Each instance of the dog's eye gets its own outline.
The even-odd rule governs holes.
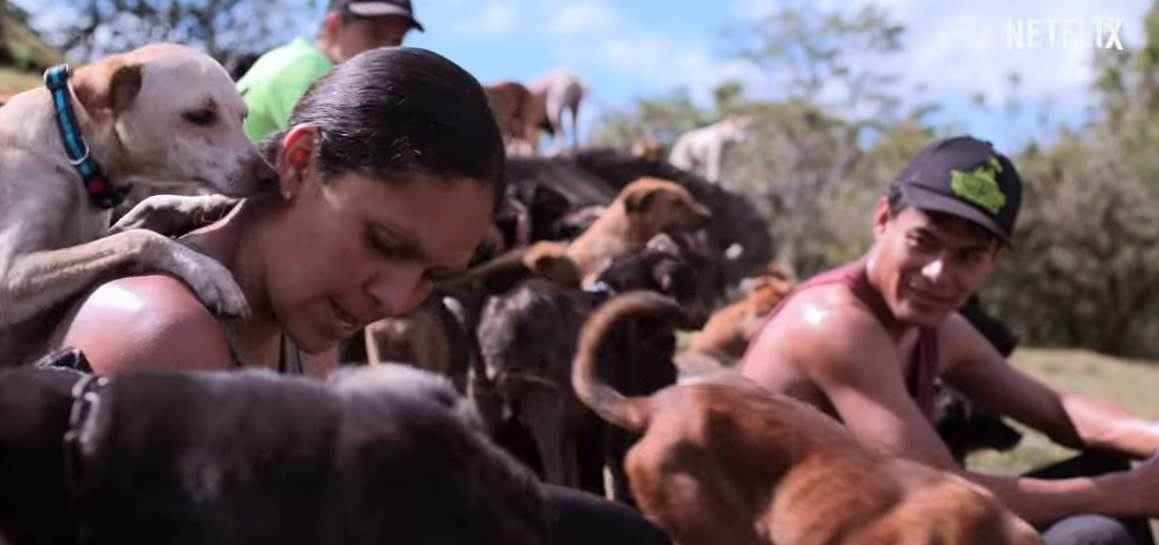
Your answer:
[[[183,118],[191,123],[200,126],[208,126],[214,123],[216,116],[215,112],[210,109],[200,109],[196,110],[188,111],[182,114]]]

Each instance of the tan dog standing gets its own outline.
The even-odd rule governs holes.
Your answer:
[[[248,314],[247,301],[228,270],[217,262],[156,233],[135,229],[98,239],[108,228],[109,212],[91,204],[78,172],[71,166],[59,133],[50,91],[40,88],[17,94],[0,109],[0,274],[0,350],[13,362],[31,354],[51,324],[38,323],[37,316],[111,273],[138,270],[158,270],[173,273],[189,285],[204,303],[223,315]],[[71,103],[79,130],[112,186],[121,191],[135,184],[164,185],[180,182],[235,196],[251,194],[273,173],[241,130],[246,108],[225,70],[210,57],[182,45],[156,44],[106,59],[77,71],[69,81]]]
[[[538,133],[534,127],[536,121],[536,110],[532,95],[528,88],[519,82],[511,81],[500,81],[484,86],[484,90],[509,154],[532,155],[535,147],[532,140]]]
[[[674,182],[652,177],[642,177],[626,185],[595,222],[578,237],[568,245],[567,254],[579,267],[587,282],[613,258],[637,249],[643,248],[652,237],[669,229],[693,229],[701,227],[711,219],[711,213],[708,208],[696,200],[686,188]]]
[[[889,458],[865,448],[835,420],[790,397],[773,394],[737,374],[726,372],[698,382],[669,387],[647,397],[624,397],[598,378],[596,358],[608,333],[623,320],[643,314],[681,320],[682,310],[671,300],[652,293],[635,291],[608,302],[591,317],[581,333],[571,380],[580,399],[607,421],[644,436],[629,451],[625,463],[632,491],[642,512],[681,545],[749,544],[754,545],[1029,545],[1041,543],[1034,529],[1002,506],[988,491],[956,476],[905,459]]]

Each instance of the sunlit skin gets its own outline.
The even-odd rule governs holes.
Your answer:
[[[286,135],[278,169],[281,192],[247,201],[224,220],[182,239],[219,260],[234,273],[254,312],[249,319],[231,324],[238,337],[238,349],[250,360],[271,368],[277,365],[281,334],[286,333],[304,352],[330,358],[339,342],[372,321],[409,312],[429,297],[433,283],[464,270],[492,220],[492,188],[479,180],[440,178],[413,172],[388,182],[352,172],[324,179],[312,157],[316,132],[311,126],[297,126]],[[195,300],[184,285],[166,276],[155,275],[117,280],[104,285],[88,298],[70,327],[65,342],[87,350],[97,372],[128,368],[154,368],[159,351],[169,368],[225,368],[232,365],[221,324]],[[169,335],[161,343],[159,331],[176,320],[182,325],[180,339]]]
[[[323,22],[322,30],[317,42],[318,47],[335,63],[340,63],[362,52],[379,47],[401,46],[412,25],[406,18],[392,16],[370,17],[351,17],[343,21],[343,15],[336,11],[327,13]]]
[[[883,296],[891,316],[882,319],[844,283],[816,286],[794,294],[752,342],[740,365],[741,373],[773,391],[788,394],[813,405],[843,422],[863,443],[891,455],[905,457],[958,474],[996,494],[1009,507],[1031,523],[1041,524],[1079,513],[1154,515],[1159,509],[1159,458],[1151,455],[1159,449],[1159,425],[1126,413],[1112,404],[1054,390],[1006,362],[986,339],[955,310],[988,279],[1003,249],[985,228],[948,215],[908,208],[891,217],[886,199],[878,201],[872,220],[874,243],[858,264],[865,267],[869,284]],[[906,381],[922,327],[933,329],[939,352],[934,371],[938,378],[981,404],[1040,431],[1056,443],[1070,448],[1103,450],[1152,458],[1131,471],[1090,478],[1047,480],[986,475],[966,471],[957,464],[908,390]]]

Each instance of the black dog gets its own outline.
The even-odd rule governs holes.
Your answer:
[[[304,544],[460,543],[537,544],[547,541],[551,515],[535,477],[489,442],[478,427],[478,419],[446,380],[409,367],[386,366],[345,370],[327,383],[260,372],[119,375],[104,380],[69,371],[21,369],[0,373],[0,529],[13,545],[47,543]]]
[[[642,251],[617,258],[600,273],[596,291],[584,291],[541,280],[526,281],[509,292],[489,299],[476,332],[487,371],[511,415],[534,437],[538,458],[525,460],[530,465],[542,468],[545,479],[552,483],[576,487],[601,495],[605,494],[604,466],[610,469],[612,498],[631,503],[622,471],[622,457],[631,441],[625,432],[607,425],[575,398],[570,382],[571,362],[574,357],[578,332],[586,319],[597,306],[616,293],[632,290],[650,290],[672,296],[703,321],[712,300],[722,292],[710,259],[693,245],[679,243],[666,235],[659,235]],[[606,345],[616,353],[600,360],[632,364],[601,371],[621,391],[644,395],[675,383],[676,370],[672,363],[676,340],[668,322],[641,318],[614,333],[615,339]]]
[[[976,403],[957,391],[947,387],[939,387],[936,397],[935,427],[959,464],[963,463],[969,453],[988,448],[1003,451],[1011,450],[1020,442],[1022,434],[1002,420],[1000,415]],[[1003,323],[986,313],[977,296],[972,296],[959,312],[982,334],[1003,357],[1009,357],[1020,341]]]

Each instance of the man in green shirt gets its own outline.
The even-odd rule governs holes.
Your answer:
[[[302,37],[284,46],[272,50],[261,56],[236,84],[250,110],[244,125],[247,135],[255,142],[276,131],[285,129],[292,109],[309,85],[326,73],[336,64],[364,51],[378,47],[401,45],[407,32],[414,27],[423,32],[423,26],[415,19],[410,0],[331,0],[317,39],[313,43]]]

